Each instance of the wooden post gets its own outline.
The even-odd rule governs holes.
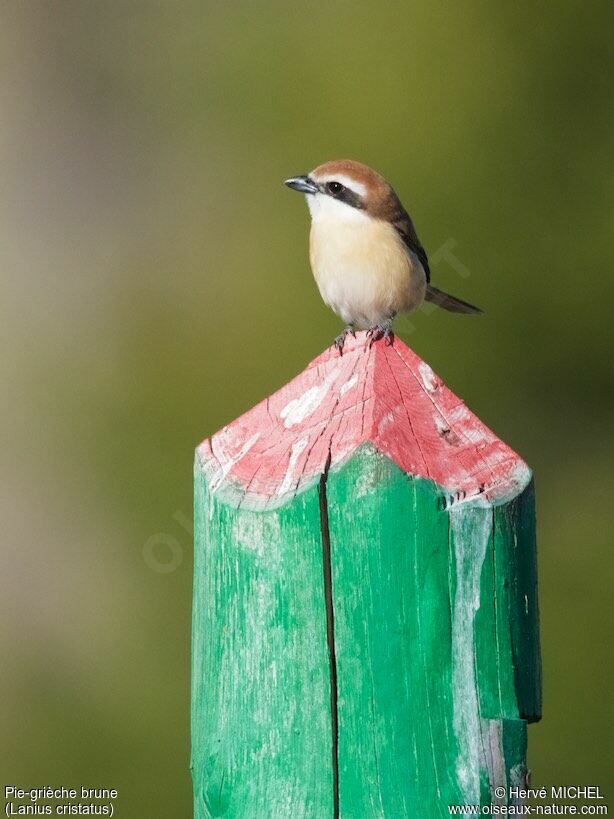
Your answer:
[[[222,816],[232,819],[305,819],[449,816],[448,805],[512,804],[514,799],[498,790],[526,782],[526,724],[541,714],[533,484],[528,466],[473,415],[420,358],[402,343],[369,345],[363,333],[347,345],[343,357],[329,349],[290,383],[198,447],[195,468],[196,535],[193,625],[192,766],[196,819]]]

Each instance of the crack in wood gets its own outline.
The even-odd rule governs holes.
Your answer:
[[[329,662],[331,725],[331,753],[333,788],[333,819],[339,819],[340,811],[339,791],[338,706],[337,663],[335,645],[334,604],[333,599],[331,544],[330,537],[328,507],[326,487],[332,456],[331,449],[329,445],[328,456],[320,478],[319,491],[320,520],[323,560],[323,575],[326,616],[326,631]]]

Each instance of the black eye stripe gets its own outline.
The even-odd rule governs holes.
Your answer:
[[[320,186],[321,193],[328,195],[335,200],[343,202],[357,209],[365,209],[365,204],[359,194],[335,180],[324,183]]]

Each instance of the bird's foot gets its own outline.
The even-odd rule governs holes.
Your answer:
[[[367,330],[367,337],[370,339],[369,344],[369,348],[372,348],[373,343],[383,338],[386,346],[392,346],[394,342],[394,334],[392,330],[392,320],[389,320],[376,325]]]
[[[350,335],[355,338],[355,333],[354,329],[351,325],[347,325],[344,329],[335,339],[334,344],[335,347],[339,353],[340,357],[343,353],[343,350],[345,342],[347,336]]]

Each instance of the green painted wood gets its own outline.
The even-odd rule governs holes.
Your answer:
[[[368,445],[327,481],[333,575],[339,691],[339,756],[341,816],[356,817],[448,816],[448,804],[489,804],[494,786],[519,781],[524,774],[526,737],[526,703],[536,703],[539,695],[539,665],[534,642],[523,644],[520,637],[537,633],[536,612],[532,602],[527,615],[525,596],[535,593],[534,541],[526,516],[530,515],[532,486],[525,489],[526,499],[493,507],[481,500],[448,506],[447,496],[430,481],[408,476]],[[524,669],[516,680],[514,667]]]
[[[288,507],[264,513],[232,508],[218,501],[198,468],[195,477],[195,551],[192,654],[192,770],[196,819],[207,817],[294,817],[307,819],[332,816],[332,790],[329,670],[326,649],[326,621],[322,589],[322,555],[319,501],[316,487],[300,495]]]
[[[326,521],[316,485],[276,510],[256,511],[220,501],[197,468],[195,504],[196,532],[193,639],[192,767],[196,818],[222,816],[237,819],[366,817],[448,817],[448,805],[502,803],[493,796],[495,786],[524,783],[526,772],[526,721],[539,718],[540,702],[533,493],[531,482],[518,497],[493,505],[481,499],[454,502],[430,480],[409,476],[367,443],[339,469],[331,470],[321,481]],[[333,796],[331,678],[323,565],[323,524],[330,547],[338,725],[338,815]]]
[[[478,668],[481,711],[484,715],[515,719],[519,716],[532,723],[541,717],[541,673],[538,620],[534,493],[532,481],[520,495],[492,509],[491,541],[482,572],[482,604],[476,615],[476,638],[482,660]]]

